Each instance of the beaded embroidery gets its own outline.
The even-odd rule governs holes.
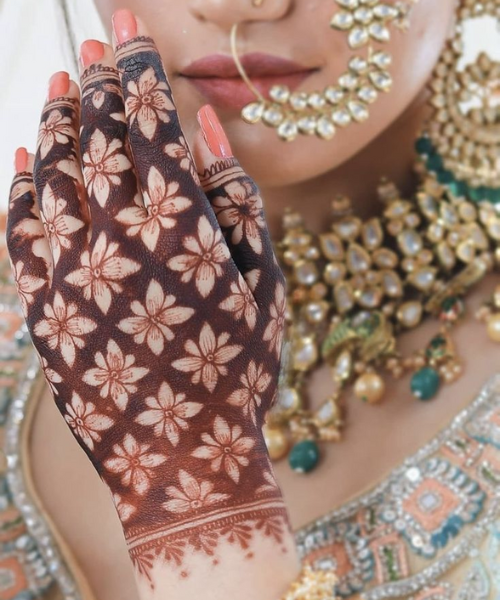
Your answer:
[[[450,426],[392,472],[390,476],[374,489],[298,532],[296,538],[302,559],[317,568],[334,568],[339,578],[337,595],[347,598],[357,593],[365,600],[379,600],[387,598],[407,598],[414,600],[483,600],[499,598],[500,589],[500,374],[489,381],[475,400],[455,418]],[[459,584],[447,580],[454,568],[460,569]]]

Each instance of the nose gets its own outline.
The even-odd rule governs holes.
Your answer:
[[[193,15],[198,19],[203,21],[212,23],[223,29],[228,30],[236,23],[264,21],[272,21],[281,19],[290,11],[292,3],[296,0],[189,0],[190,9]]]

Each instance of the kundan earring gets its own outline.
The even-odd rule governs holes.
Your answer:
[[[460,0],[458,9],[455,34],[446,47],[435,70],[431,84],[433,113],[427,125],[425,135],[417,142],[417,150],[427,161],[427,168],[436,174],[440,183],[447,185],[456,197],[466,196],[477,202],[485,200],[500,206],[500,63],[493,60],[482,51],[473,62],[464,65],[464,31],[468,22],[476,18],[491,17],[500,25],[500,0],[479,1],[473,0]]]
[[[281,139],[288,141],[296,139],[299,134],[314,135],[326,140],[333,139],[337,128],[366,121],[369,117],[369,108],[377,99],[380,93],[389,92],[393,83],[389,68],[393,59],[389,53],[380,48],[390,40],[390,26],[405,30],[409,25],[409,15],[411,8],[418,0],[402,0],[392,4],[377,0],[334,0],[340,9],[331,19],[331,28],[347,33],[349,47],[356,52],[349,61],[347,70],[339,77],[338,81],[321,92],[292,92],[286,85],[275,85],[270,89],[269,99],[264,98],[252,83],[242,65],[237,52],[237,23],[233,26],[231,34],[232,53],[241,76],[256,97],[255,101],[244,107],[241,118],[251,124],[261,123],[274,128]],[[264,0],[252,0],[253,6],[261,6]]]

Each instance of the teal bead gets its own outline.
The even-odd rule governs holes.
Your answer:
[[[318,464],[320,455],[318,445],[313,440],[305,440],[295,444],[289,454],[289,464],[294,471],[300,473],[307,473],[313,470]]]
[[[487,191],[488,199],[489,201],[495,205],[500,203],[500,189],[498,188],[488,188],[488,193]]]
[[[454,181],[448,183],[448,187],[453,196],[457,198],[468,197],[468,187],[465,182],[461,181],[454,180]]]
[[[437,172],[437,178],[439,183],[444,184],[449,184],[453,182],[454,180],[454,176],[452,172],[448,170],[442,170]]]
[[[436,153],[429,156],[427,160],[427,166],[429,170],[434,172],[438,172],[442,170],[444,166],[443,161],[440,155]]]
[[[434,149],[430,138],[426,137],[421,137],[416,140],[415,147],[417,153],[421,155],[429,155],[433,153]]]
[[[428,400],[434,397],[438,390],[441,382],[440,376],[436,369],[429,367],[424,367],[416,372],[411,379],[411,391],[414,396],[421,400]]]
[[[487,200],[487,192],[485,187],[471,187],[469,191],[469,196],[472,201],[477,202],[481,202],[485,200]]]

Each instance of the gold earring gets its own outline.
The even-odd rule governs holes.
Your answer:
[[[482,51],[475,61],[464,65],[464,33],[468,22],[480,17],[491,17],[500,25],[500,0],[481,1],[473,0],[459,0],[455,35],[447,44],[436,67],[431,83],[433,113],[426,127],[426,134],[417,141],[417,149],[424,159],[429,170],[435,172],[440,183],[447,185],[454,196],[465,196],[477,202],[485,199],[500,206],[500,63],[493,60]]]
[[[249,124],[263,123],[267,126],[275,128],[279,137],[287,142],[296,139],[299,134],[312,135],[328,140],[334,137],[337,127],[346,127],[351,124],[366,121],[369,116],[369,106],[376,101],[380,93],[389,92],[392,86],[392,78],[388,70],[392,60],[391,55],[377,47],[390,41],[390,25],[404,30],[408,28],[410,8],[419,0],[402,0],[394,4],[387,4],[382,0],[334,0],[340,9],[331,19],[331,28],[348,34],[348,45],[354,50],[365,49],[363,54],[357,53],[350,59],[347,70],[340,76],[336,84],[329,86],[322,92],[291,92],[286,85],[276,85],[271,88],[269,101],[255,88],[239,60],[237,49],[237,23],[233,27],[231,33],[231,47],[234,60],[241,76],[257,99],[242,109],[242,118]],[[254,4],[262,4],[262,0],[253,0]]]

